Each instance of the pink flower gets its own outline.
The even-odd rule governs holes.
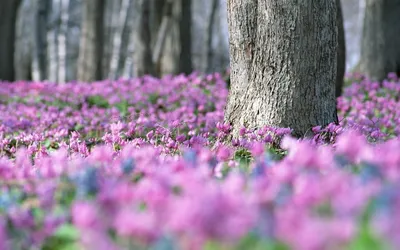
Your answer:
[[[344,154],[350,161],[355,162],[356,162],[360,155],[363,149],[366,145],[366,141],[364,137],[359,133],[355,131],[349,131],[342,134],[341,134],[337,140],[336,147],[337,152],[341,154]]]
[[[265,147],[263,143],[259,142],[254,142],[251,147],[251,152],[254,157],[258,157],[262,155],[263,154],[265,149],[264,147]]]
[[[91,229],[99,227],[100,220],[99,216],[98,211],[94,204],[87,202],[82,202],[84,201],[80,202],[75,202],[72,207],[71,213],[73,222],[78,228],[83,229]]]
[[[217,150],[217,156],[218,160],[222,161],[226,161],[230,159],[232,152],[230,151],[232,150],[227,147],[223,145],[221,145]]]
[[[119,212],[118,212],[115,218],[114,222],[114,226],[118,234],[125,237],[132,237],[140,239],[147,243],[148,243],[154,240],[158,237],[160,228],[155,217],[151,212],[145,211],[141,212],[137,212],[125,209]]]

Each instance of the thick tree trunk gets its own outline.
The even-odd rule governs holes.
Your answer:
[[[103,42],[103,29],[105,0],[85,0],[84,2],[82,30],[80,45],[80,50],[78,62],[78,80],[88,82],[102,79],[102,64]]]
[[[345,35],[343,17],[342,11],[341,4],[340,0],[336,0],[337,6],[337,12],[338,34],[338,42],[339,46],[337,52],[338,52],[337,57],[337,71],[336,92],[336,97],[339,97],[342,93],[342,91],[344,83],[344,79],[346,67],[346,52]]]
[[[366,0],[363,31],[361,42],[361,48],[360,71],[373,80],[381,81],[386,78],[388,73],[393,72],[400,74],[400,13],[400,1],[394,0]]]
[[[0,80],[12,81],[15,79],[14,60],[15,43],[16,29],[16,25],[17,13],[20,2],[20,0],[0,0],[0,32],[1,36],[0,43]]]
[[[337,15],[336,1],[326,0],[313,1],[309,0],[298,1],[294,0],[229,0],[228,5],[228,17],[230,38],[231,72],[231,88],[225,114],[225,121],[231,123],[233,137],[237,137],[239,130],[242,126],[249,128],[259,128],[264,126],[291,127],[294,136],[304,136],[315,126],[319,125],[323,126],[337,121],[335,97],[335,86],[337,74],[337,50],[338,46]]]
[[[152,61],[151,35],[150,24],[150,0],[140,0],[138,7],[138,21],[136,22],[136,26],[135,33],[133,33],[133,38],[135,46],[134,50],[135,66],[135,75],[139,77],[147,74],[154,75],[155,73],[154,65]]]

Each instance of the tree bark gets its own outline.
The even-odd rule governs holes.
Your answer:
[[[336,97],[337,97],[341,96],[343,88],[344,83],[344,79],[346,67],[346,52],[345,35],[343,17],[342,11],[341,4],[340,0],[336,0],[337,6],[337,12],[338,34],[338,42],[339,46],[337,52],[337,58],[338,62],[337,63],[337,71],[336,92]]]
[[[155,73],[154,65],[152,61],[151,35],[150,24],[150,0],[139,0],[138,13],[139,17],[137,23],[136,21],[137,26],[135,30],[137,32],[133,34],[133,38],[135,46],[134,50],[135,64],[135,75],[139,77],[147,74],[154,75]]]
[[[392,0],[366,0],[365,13],[364,18],[363,33],[361,41],[361,48],[360,71],[373,80],[380,81],[386,78],[388,73],[393,72],[400,74],[400,14],[400,1]]]
[[[0,80],[11,81],[15,81],[14,58],[15,47],[16,27],[17,12],[20,4],[20,0],[0,0],[0,33],[2,38],[0,40]]]
[[[103,32],[105,0],[85,0],[84,2],[82,30],[80,45],[80,50],[78,62],[78,80],[88,82],[102,79],[102,64],[103,42]]]
[[[260,128],[264,126],[291,127],[294,136],[300,137],[308,134],[313,126],[324,125],[337,121],[335,94],[335,88],[337,73],[337,51],[338,47],[337,8],[335,1],[325,0],[314,1],[308,0],[299,1],[295,0],[230,0],[227,5],[230,40],[231,86],[225,113],[225,121],[232,125],[232,136],[237,137],[242,126],[249,128]]]

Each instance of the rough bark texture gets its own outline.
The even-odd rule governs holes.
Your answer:
[[[139,77],[148,74],[154,74],[154,66],[152,62],[151,34],[150,27],[150,0],[140,0],[138,6],[138,16],[137,26],[135,30],[137,33],[133,33],[133,38],[135,45],[135,50],[134,54],[135,60],[135,75]]]
[[[386,77],[388,73],[393,72],[400,74],[400,13],[400,1],[396,0],[366,0],[363,31],[361,42],[361,51],[360,68],[361,72],[365,74],[373,80],[381,81]]]
[[[294,136],[305,136],[313,126],[324,125],[337,121],[335,98],[335,87],[337,72],[337,50],[338,46],[337,15],[336,1],[326,0],[313,1],[309,0],[229,0],[227,6],[230,38],[231,88],[225,114],[225,121],[231,123],[233,137],[237,137],[239,129],[243,126],[250,128],[259,128],[266,125],[292,128]]]
[[[78,80],[83,81],[93,81],[102,79],[102,64],[103,42],[103,29],[105,0],[85,0],[83,8],[83,18],[81,39],[78,63]]]
[[[337,71],[336,92],[336,97],[339,97],[342,93],[342,91],[344,83],[344,78],[346,67],[346,52],[345,35],[342,10],[340,0],[336,0],[337,6],[337,12],[338,34],[338,44],[339,46],[337,52],[338,52],[337,57]]]
[[[15,77],[14,63],[14,59],[16,28],[16,21],[17,13],[20,2],[20,0],[0,0],[0,32],[1,36],[0,43],[0,80],[13,81]]]

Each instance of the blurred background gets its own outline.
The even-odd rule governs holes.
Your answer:
[[[226,0],[205,0],[199,1],[185,0],[18,0],[1,0],[0,7],[0,79],[11,81],[18,80],[48,81],[61,83],[75,80],[86,81],[124,77],[132,77],[148,74],[159,76],[167,74],[189,73],[193,71],[208,72],[224,71],[229,65],[229,57]],[[364,8],[362,0],[342,0],[342,6],[345,24],[347,57],[346,67],[349,72],[357,63],[360,55],[359,46]]]

